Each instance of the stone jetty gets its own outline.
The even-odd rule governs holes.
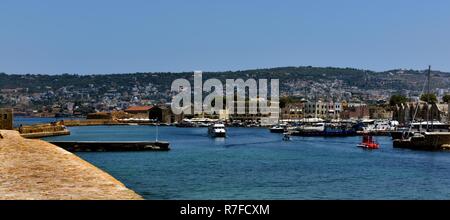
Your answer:
[[[24,139],[17,131],[4,130],[0,130],[0,200],[113,200],[139,200],[143,198],[129,189],[110,175],[73,154],[61,148],[41,140]]]

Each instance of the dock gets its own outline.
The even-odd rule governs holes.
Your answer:
[[[117,151],[166,151],[170,150],[168,142],[158,141],[50,141],[50,143],[60,147],[68,151],[73,152],[94,152]]]
[[[0,200],[142,200],[143,198],[110,175],[73,154],[61,148],[41,140],[30,139],[26,139],[20,136],[19,132],[8,130],[0,130]]]

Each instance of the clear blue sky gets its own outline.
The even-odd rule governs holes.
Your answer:
[[[425,69],[429,63],[436,69],[450,71],[450,0],[370,0],[311,0],[307,1],[221,0],[149,0],[145,1],[85,0],[68,1],[52,0],[2,0],[0,6],[0,72],[13,73],[47,73],[51,74],[68,73],[95,74],[146,71],[184,71],[203,70],[207,71],[232,70],[284,66],[300,66],[304,65],[350,67],[378,70],[397,68]]]

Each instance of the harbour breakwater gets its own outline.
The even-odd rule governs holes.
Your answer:
[[[62,123],[58,122],[51,122],[53,123],[38,124],[34,125],[22,126],[22,125],[17,129],[23,138],[39,138],[51,136],[70,135],[70,132]]]
[[[22,138],[17,131],[0,130],[0,200],[14,200],[18,199],[35,200],[140,200],[142,197],[105,172],[65,150],[56,146],[41,140],[34,140]]]
[[[81,126],[92,126],[111,125],[126,125],[126,124],[119,122],[115,120],[111,120],[95,119],[88,119],[84,120],[65,120],[63,121],[64,125],[68,127]]]
[[[70,135],[70,131],[66,127],[81,126],[89,126],[112,125],[123,125],[123,124],[113,120],[64,120],[56,122],[37,124],[25,126],[21,126],[15,130],[20,132],[21,136],[25,138],[33,138],[31,139],[39,138],[66,135]]]

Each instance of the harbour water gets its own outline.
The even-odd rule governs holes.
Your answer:
[[[293,137],[293,141],[282,141],[282,135],[270,133],[266,128],[228,128],[228,138],[223,139],[207,137],[207,128],[189,128],[138,126],[95,126],[91,127],[71,127],[71,136],[50,137],[46,140],[154,140],[158,128],[159,140],[166,140],[170,142],[172,151],[166,152],[120,152],[76,153],[82,158],[103,169],[147,199],[448,199],[450,195],[450,152],[431,152],[394,149],[390,137],[377,137],[382,149],[372,151],[364,150],[356,147],[362,137],[329,138],[311,137]]]

